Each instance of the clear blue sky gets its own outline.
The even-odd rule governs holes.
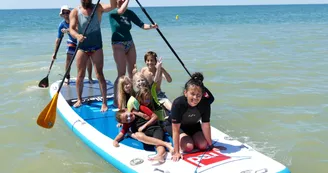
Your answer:
[[[262,4],[328,4],[328,0],[138,0],[144,6],[182,6],[205,5],[246,5],[253,4],[257,5]],[[0,0],[2,1],[0,9],[20,9],[43,8],[60,8],[61,5],[66,4],[72,7],[77,6],[80,2],[80,0]],[[138,6],[134,0],[130,0],[130,6]],[[106,3],[110,0],[103,0],[101,1]],[[93,0],[94,3],[98,1]]]

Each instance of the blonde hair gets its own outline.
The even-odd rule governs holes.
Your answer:
[[[118,108],[121,109],[126,108],[127,105],[126,104],[127,101],[126,94],[130,94],[132,97],[134,94],[133,88],[132,90],[131,88],[131,93],[126,93],[124,90],[124,86],[126,82],[131,84],[132,86],[132,83],[129,77],[124,75],[122,76],[118,79],[118,88],[117,92],[118,96]]]
[[[137,85],[137,81],[140,79],[144,79],[146,83],[146,86],[149,87],[148,81],[144,75],[140,72],[136,72],[133,77],[132,82],[134,84],[132,84],[134,92],[136,93],[139,92],[140,89]]]

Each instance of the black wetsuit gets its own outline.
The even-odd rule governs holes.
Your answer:
[[[165,127],[166,131],[172,136],[172,127],[171,123],[176,124],[181,124],[180,129],[180,134],[185,133],[190,136],[193,136],[196,132],[201,131],[202,131],[200,121],[201,119],[202,123],[210,122],[210,118],[211,110],[210,104],[214,101],[214,98],[210,92],[206,89],[208,94],[208,97],[202,97],[201,101],[199,102],[197,106],[193,107],[192,107],[188,104],[187,99],[185,96],[181,96],[175,99],[172,105],[171,114],[170,118],[169,119],[170,123]]]

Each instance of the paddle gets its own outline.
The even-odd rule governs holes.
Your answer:
[[[187,69],[182,61],[174,50],[164,36],[161,32],[159,28],[156,28],[156,29],[165,42],[176,57],[184,68],[191,78],[191,74],[190,73]],[[142,10],[153,25],[155,24],[155,23],[149,15],[143,6],[140,4],[138,0],[136,0],[136,1]]]
[[[166,39],[162,33],[159,28],[156,28],[156,29],[165,42],[176,57],[184,68],[190,77],[191,77],[191,75],[189,71],[187,69],[184,64],[175,51]],[[155,23],[149,15],[145,9],[140,3],[138,0],[136,0],[136,1],[142,10],[153,25],[155,24]],[[212,102],[215,100],[213,99],[214,100],[210,102]]]
[[[64,75],[62,80],[56,93],[53,97],[52,99],[39,115],[38,119],[37,120],[37,124],[42,127],[47,128],[52,128],[55,122],[56,118],[56,109],[58,97],[60,91],[63,85],[65,79],[68,73],[68,70],[67,70]],[[85,35],[88,28],[96,10],[100,2],[100,0],[98,0],[96,5],[93,10],[90,17],[87,22],[87,24],[84,30],[82,35],[84,36]],[[76,49],[69,64],[69,68],[67,69],[70,69],[76,54],[80,45],[80,42],[78,42]]]
[[[48,77],[50,73],[50,71],[54,62],[55,59],[54,58],[51,62],[48,72],[46,77],[41,80],[38,85],[39,87],[43,88],[47,88],[49,86],[49,82]],[[64,34],[62,33],[59,39],[59,43],[56,47],[54,55],[56,57],[58,51],[63,38]]]

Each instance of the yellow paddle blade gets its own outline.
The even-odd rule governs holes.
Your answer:
[[[37,120],[37,124],[42,127],[45,128],[52,128],[55,122],[56,118],[56,111],[58,96],[59,93],[56,93],[52,99],[44,109],[39,115]]]

